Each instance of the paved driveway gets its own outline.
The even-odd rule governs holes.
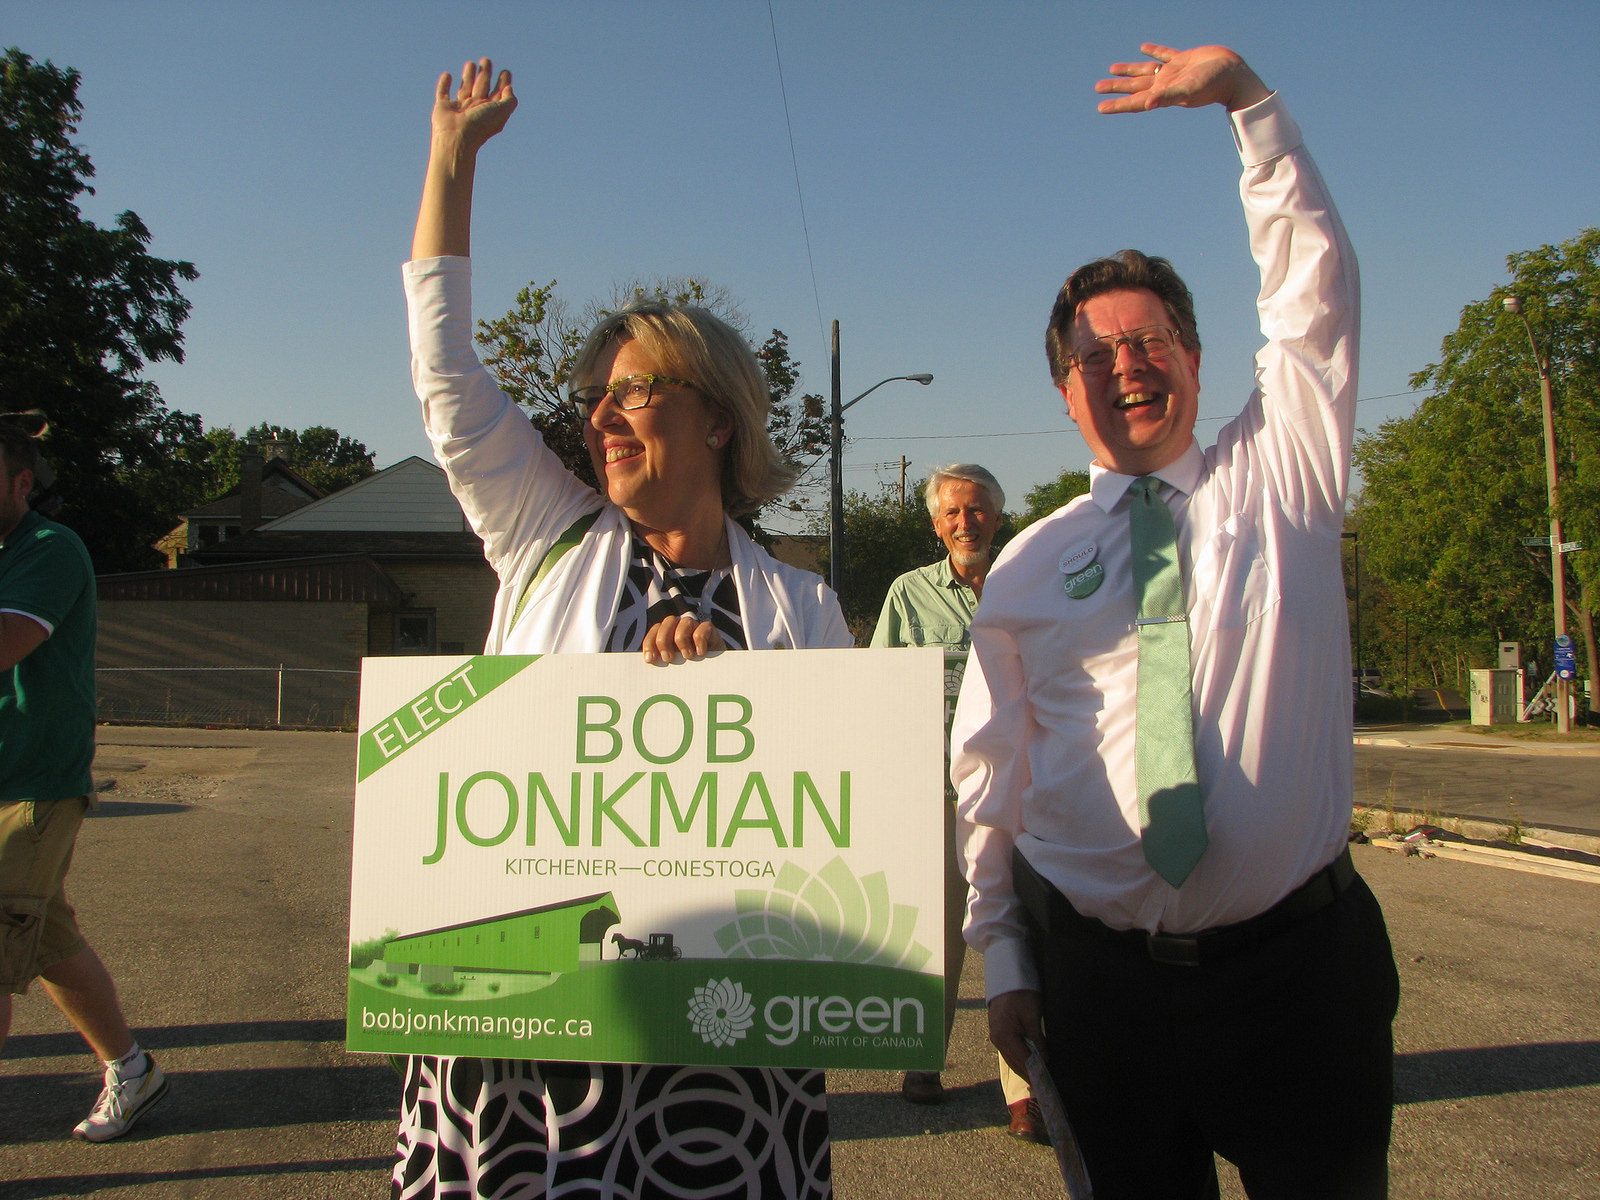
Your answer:
[[[397,1087],[389,1067],[341,1050],[353,737],[349,735],[105,729],[97,772],[118,782],[82,836],[71,883],[86,929],[117,978],[129,1013],[173,1077],[171,1096],[123,1141],[94,1147],[66,1137],[98,1091],[94,1061],[40,992],[18,1001],[14,1032],[0,1060],[0,1197],[383,1197]],[[1395,1197],[1600,1197],[1600,887],[1458,862],[1409,858],[1372,847],[1356,847],[1357,863],[1386,906],[1403,983],[1393,1172]],[[999,1126],[1003,1110],[991,1053],[982,1039],[981,980],[970,956],[944,1108],[916,1110],[897,1099],[898,1078],[864,1071],[831,1074],[837,1192],[842,1199],[1060,1195],[1049,1151],[1012,1142]]]

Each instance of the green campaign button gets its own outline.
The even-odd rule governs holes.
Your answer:
[[[1096,561],[1087,568],[1065,579],[1064,588],[1068,596],[1075,599],[1086,598],[1098,589],[1102,582],[1105,574],[1104,566]]]

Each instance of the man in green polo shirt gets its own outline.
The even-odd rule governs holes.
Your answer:
[[[89,555],[74,532],[33,512],[28,502],[41,467],[36,441],[47,430],[41,415],[0,413],[0,1046],[10,1029],[13,994],[24,994],[33,978],[42,978],[46,992],[106,1064],[104,1088],[92,1112],[73,1131],[78,1138],[99,1143],[119,1136],[166,1093],[164,1074],[131,1036],[109,974],[79,931],[63,886],[78,829],[92,800],[90,767],[94,752],[95,694],[95,582]]]
[[[1004,492],[991,472],[975,464],[953,464],[932,472],[924,492],[933,526],[949,553],[936,563],[903,574],[890,585],[871,644],[875,648],[934,646],[946,650],[946,727],[948,731],[970,643],[969,630],[993,556],[992,543],[1003,518]],[[953,803],[946,805],[946,887],[945,956],[946,1002],[945,1041],[949,1044],[966,946],[962,934],[968,887],[955,856]],[[1009,1112],[1011,1134],[1025,1140],[1041,1141],[1041,1123],[1026,1080],[1016,1075],[1002,1059],[998,1059],[1002,1086]],[[942,1084],[938,1072],[907,1072],[901,1087],[905,1100],[934,1105],[943,1101]],[[955,800],[947,784],[947,801]]]

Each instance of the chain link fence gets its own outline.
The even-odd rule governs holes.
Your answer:
[[[181,725],[209,725],[327,729],[355,729],[360,678],[358,670],[291,668],[281,665],[268,667],[200,666],[96,668],[99,721]]]

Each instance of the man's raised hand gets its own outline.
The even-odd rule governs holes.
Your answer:
[[[1255,104],[1271,93],[1239,55],[1224,46],[1203,46],[1181,51],[1154,43],[1144,43],[1139,49],[1153,61],[1111,64],[1110,71],[1113,77],[1097,82],[1095,91],[1116,96],[1100,102],[1097,109],[1103,113],[1143,112],[1170,106],[1195,108],[1219,103],[1231,112]]]

